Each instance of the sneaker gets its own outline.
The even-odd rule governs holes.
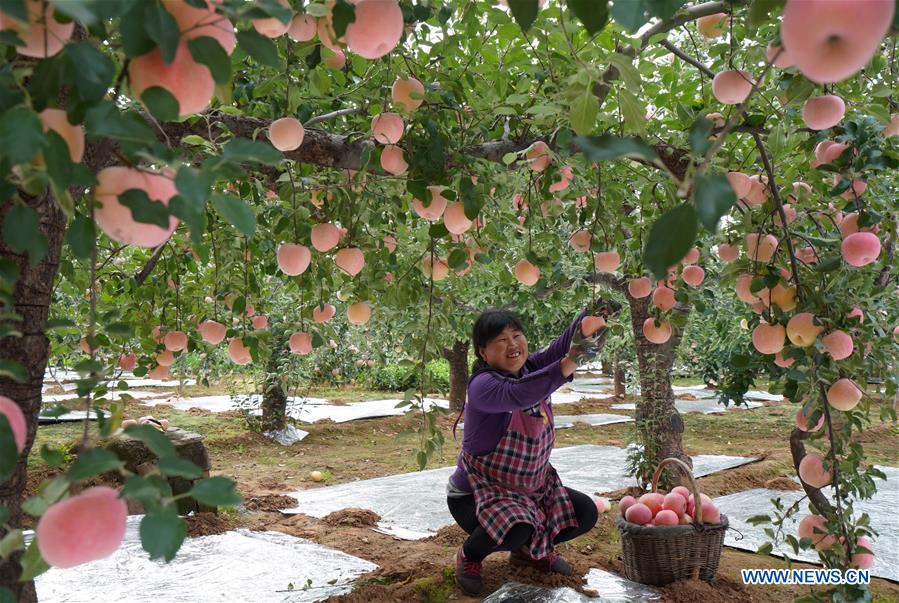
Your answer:
[[[483,586],[483,582],[481,576],[482,566],[481,562],[470,561],[465,558],[461,545],[457,553],[456,559],[455,578],[458,585],[464,592],[470,595],[475,595],[479,594]]]
[[[510,552],[510,563],[521,566],[532,567],[545,572],[551,572],[567,576],[572,575],[573,571],[569,563],[562,557],[552,551],[545,557],[538,560],[533,558],[522,549]]]

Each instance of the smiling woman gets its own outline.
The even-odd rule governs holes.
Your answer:
[[[600,301],[579,314],[564,332],[545,349],[531,355],[522,323],[512,312],[494,309],[483,312],[474,324],[472,339],[477,358],[468,383],[468,401],[465,407],[465,434],[456,469],[447,486],[448,506],[456,522],[471,535],[456,555],[456,581],[465,592],[476,595],[482,589],[481,563],[488,554],[500,550],[511,551],[510,562],[568,576],[572,570],[568,563],[554,553],[554,544],[571,539],[591,529],[597,520],[596,506],[588,495],[564,487],[548,459],[554,444],[554,424],[549,395],[571,379],[578,364],[590,360],[599,353],[607,335],[605,323],[586,337],[580,324],[589,314],[605,318],[619,311],[617,304]]]

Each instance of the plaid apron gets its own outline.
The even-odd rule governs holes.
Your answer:
[[[502,543],[509,529],[517,523],[527,523],[535,529],[528,547],[530,556],[535,559],[543,559],[553,548],[553,540],[561,530],[578,525],[573,505],[556,471],[549,462],[554,443],[554,426],[550,409],[544,399],[540,404],[541,416],[534,417],[523,411],[514,411],[506,432],[494,451],[482,456],[475,456],[463,450],[462,459],[474,495],[479,523],[496,543]]]

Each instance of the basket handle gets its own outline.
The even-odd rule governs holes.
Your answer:
[[[672,464],[680,468],[687,477],[692,491],[695,503],[693,522],[696,526],[702,525],[702,514],[700,493],[689,466],[680,459],[673,457],[669,457],[660,462],[652,478],[652,492],[656,492],[661,473],[665,465]]]

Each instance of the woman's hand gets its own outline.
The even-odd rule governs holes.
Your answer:
[[[587,314],[593,316],[600,316],[606,319],[616,316],[621,311],[621,305],[615,301],[599,298],[587,305]]]
[[[580,365],[590,361],[598,355],[604,345],[608,332],[608,328],[603,326],[590,336],[584,336],[580,328],[577,328],[574,334],[566,357],[577,365]]]

